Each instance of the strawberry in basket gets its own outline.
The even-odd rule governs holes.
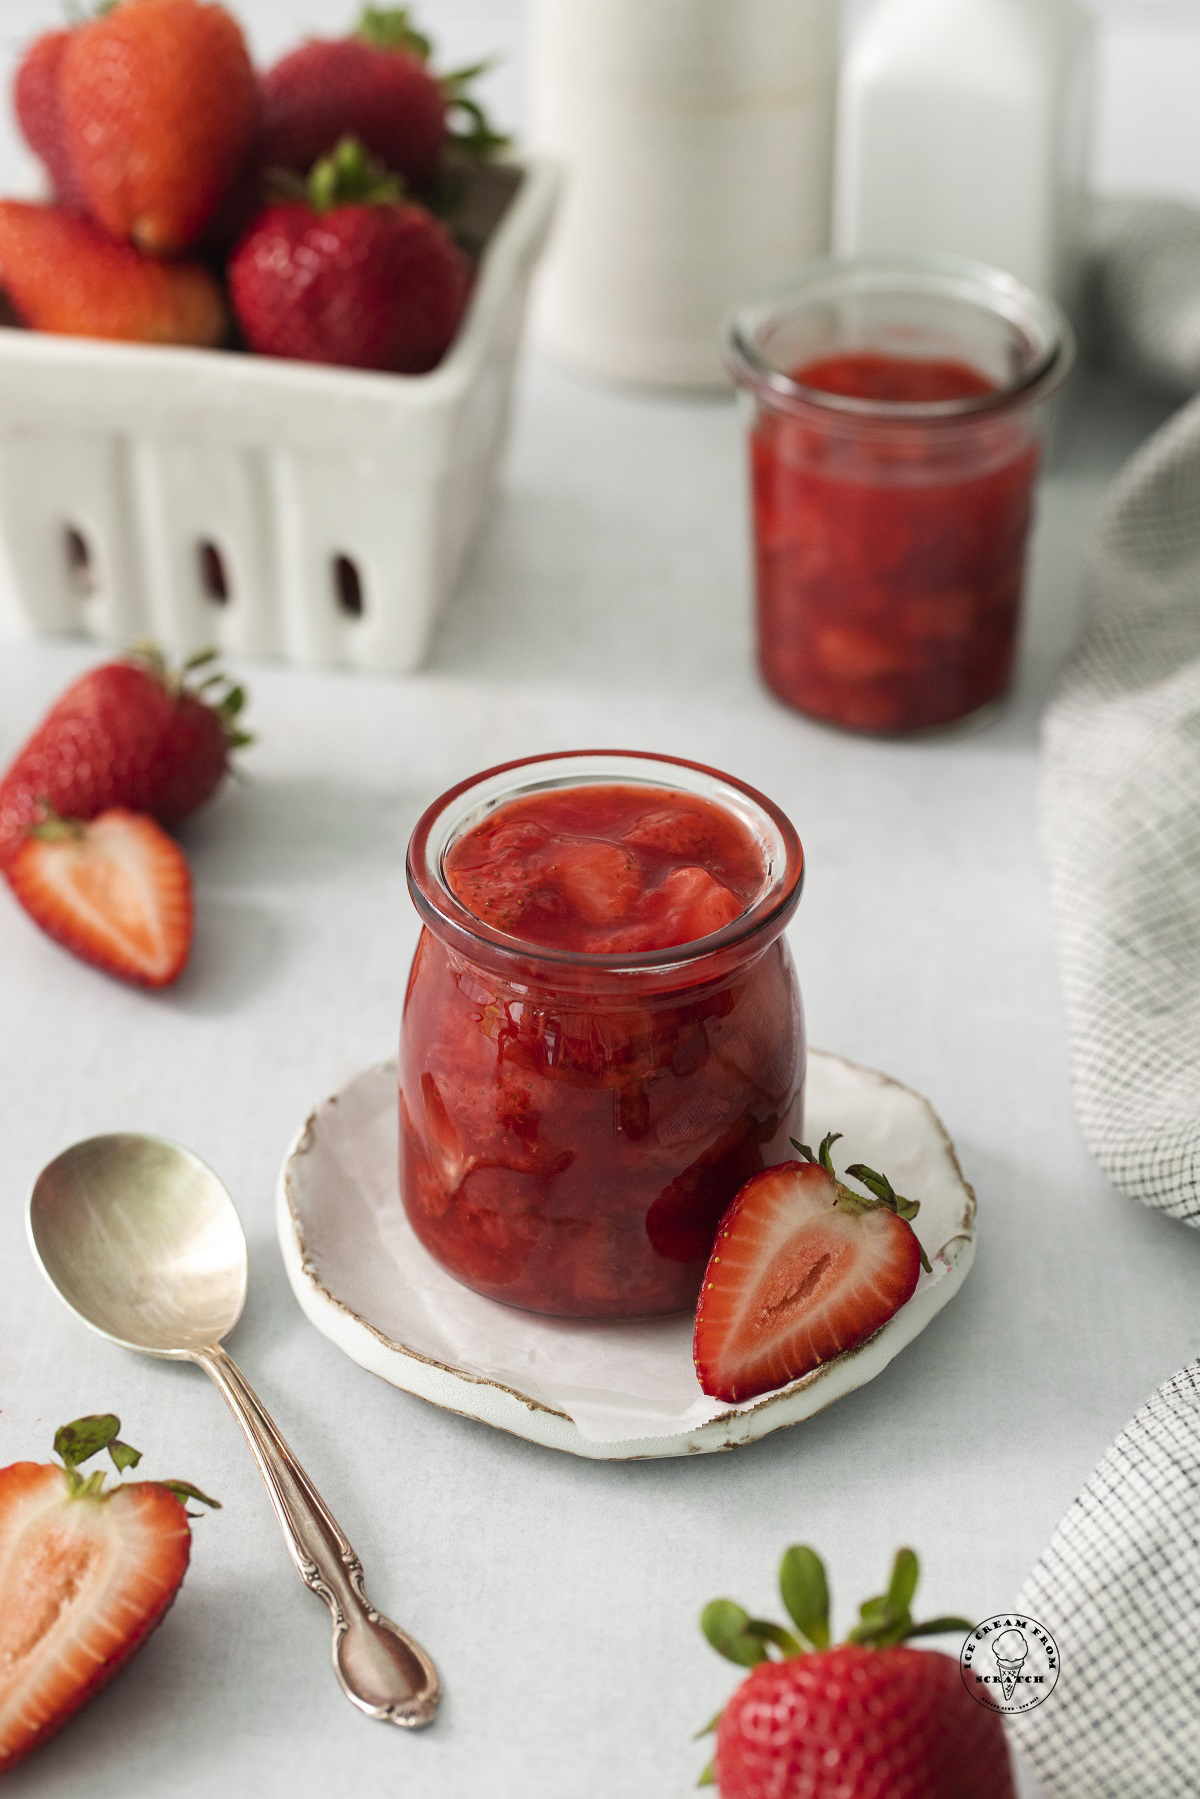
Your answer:
[[[15,94],[19,123],[29,143],[45,163],[61,200],[84,207],[109,234],[153,253],[174,253],[194,245],[252,154],[261,109],[258,86],[240,28],[230,13],[206,0],[123,0],[70,31],[45,34],[32,45],[18,71]]]
[[[430,68],[431,42],[412,25],[408,9],[367,7],[352,35],[337,40],[310,40],[285,56],[263,76],[263,164],[303,173],[347,136],[355,136],[388,168],[420,188],[432,182],[448,141],[474,154],[485,154],[508,141],[491,128],[480,106],[469,94],[470,83],[487,67],[486,62],[440,77]]]
[[[15,314],[26,326],[46,332],[113,340],[210,347],[221,345],[228,333],[228,314],[220,285],[210,271],[199,262],[162,260],[144,254],[131,244],[114,240],[87,216],[61,206],[0,200],[0,282]]]
[[[214,1508],[219,1505],[187,1482],[126,1482],[106,1490],[104,1473],[80,1474],[81,1466],[105,1449],[120,1475],[140,1462],[140,1453],[119,1439],[120,1419],[102,1415],[81,1418],[57,1431],[54,1447],[62,1465],[19,1462],[0,1470],[0,1774],[54,1733],[119,1671],[161,1621],[180,1588],[191,1553],[189,1498]]]
[[[13,98],[17,122],[25,141],[45,165],[56,196],[61,203],[75,210],[82,210],[85,204],[82,190],[67,151],[59,85],[62,61],[71,33],[64,29],[45,32],[29,46],[18,67],[14,81]]]
[[[360,140],[348,138],[315,166],[300,196],[273,204],[255,221],[235,251],[227,271],[235,314],[249,348],[261,354],[409,374],[425,373],[437,364],[453,339],[466,306],[471,268],[444,225],[423,207],[402,197],[401,182],[368,156]]]
[[[793,1629],[753,1618],[729,1598],[712,1601],[701,1614],[701,1627],[710,1645],[730,1661],[751,1671],[709,1728],[717,1730],[715,1756],[700,1784],[714,1784],[723,1799],[1015,1799],[1004,1728],[998,1714],[975,1703],[962,1683],[956,1657],[906,1646],[915,1638],[971,1631],[971,1622],[950,1616],[914,1624],[910,1608],[920,1574],[917,1559],[909,1548],[898,1551],[887,1593],[867,1601],[845,1642],[831,1647],[828,1588],[824,1566],[811,1547],[793,1545],[782,1558],[779,1587]]]

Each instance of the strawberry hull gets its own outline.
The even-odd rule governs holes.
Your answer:
[[[801,856],[794,833],[773,807],[763,813],[765,834],[774,833],[773,862],[758,898],[733,922],[705,938],[625,957],[523,945],[473,915],[449,890],[440,839],[469,800],[461,788],[429,810],[410,848],[410,883],[425,923],[408,984],[400,1053],[401,1190],[412,1227],[441,1265],[480,1293],[530,1310],[579,1318],[651,1316],[691,1308],[721,1215],[749,1176],[786,1157],[801,1115],[805,1059],[802,1008],[782,929],[799,895]],[[631,765],[644,759],[613,756],[566,758],[567,762]],[[650,770],[689,768],[649,757]],[[557,757],[523,769],[555,768]],[[474,795],[491,777],[465,786]]]

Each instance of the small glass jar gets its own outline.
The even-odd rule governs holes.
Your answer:
[[[997,270],[953,256],[836,258],[812,263],[737,313],[728,327],[727,356],[735,379],[748,398],[759,661],[764,681],[785,702],[818,719],[865,732],[910,734],[986,713],[1011,685],[1045,399],[1068,373],[1074,355],[1070,327],[1057,307]],[[814,384],[833,366],[873,369],[880,398]],[[946,382],[955,369],[964,380],[957,397],[908,397]]]
[[[640,1318],[692,1307],[721,1215],[750,1175],[789,1156],[802,1122],[805,1046],[800,995],[783,931],[799,900],[803,869],[802,845],[785,815],[756,790],[702,765],[632,752],[575,752],[509,763],[463,782],[436,801],[417,823],[408,852],[408,884],[423,924],[406,993],[400,1047],[401,1194],[410,1222],[425,1247],[450,1272],[478,1292],[532,1311],[578,1318]],[[452,893],[443,866],[451,845],[499,804],[552,787],[581,788],[590,784],[667,788],[731,809],[750,830],[762,853],[762,886],[738,918],[710,936],[667,949],[598,955],[526,944],[478,919]]]

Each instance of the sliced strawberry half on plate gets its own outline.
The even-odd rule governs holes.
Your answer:
[[[147,816],[114,807],[87,824],[50,815],[32,827],[7,872],[14,895],[42,930],[84,960],[121,979],[153,987],[167,986],[180,975],[189,954],[193,923],[191,875],[181,848]]]
[[[119,1440],[119,1420],[111,1414],[79,1419],[58,1432],[54,1444],[63,1466],[22,1462],[0,1469],[0,1774],[38,1745],[113,1677],[163,1617],[181,1584],[189,1559],[191,1538],[186,1498],[216,1505],[188,1483],[137,1482],[105,1490],[103,1474],[81,1475],[79,1465],[106,1448],[119,1473],[139,1462],[140,1453]]]
[[[723,1217],[701,1287],[694,1338],[694,1360],[701,1387],[709,1395],[732,1403],[781,1387],[869,1339],[912,1295],[926,1258],[910,1222],[919,1205],[896,1194],[887,1178],[858,1163],[846,1170],[870,1190],[858,1193],[836,1178],[829,1152],[839,1134],[829,1133],[816,1156],[804,1145],[794,1144],[804,1159],[777,1165],[749,1179]]]

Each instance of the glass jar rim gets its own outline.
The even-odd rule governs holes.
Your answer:
[[[410,894],[423,923],[468,956],[536,969],[615,976],[679,970],[734,949],[739,956],[774,939],[783,929],[799,901],[804,876],[804,856],[799,836],[785,813],[759,790],[706,764],[647,751],[599,749],[552,752],[498,764],[473,775],[447,790],[422,813],[409,840],[406,868]],[[596,954],[543,945],[506,933],[478,918],[452,891],[444,875],[444,855],[463,830],[500,805],[532,790],[600,784],[638,784],[712,798],[745,819],[755,816],[775,834],[776,873],[750,905],[721,930],[680,945],[638,952]]]
[[[737,385],[786,410],[858,422],[880,421],[917,423],[965,420],[1042,400],[1066,378],[1075,359],[1075,339],[1070,323],[1059,306],[1000,269],[968,258],[938,252],[919,255],[833,256],[809,260],[727,316],[724,329],[726,363]],[[1033,352],[1026,368],[1012,381],[981,394],[939,401],[884,401],[837,394],[803,384],[767,360],[755,342],[755,333],[790,300],[798,307],[816,306],[838,297],[889,291],[914,295],[924,293],[991,312],[1031,339]]]

